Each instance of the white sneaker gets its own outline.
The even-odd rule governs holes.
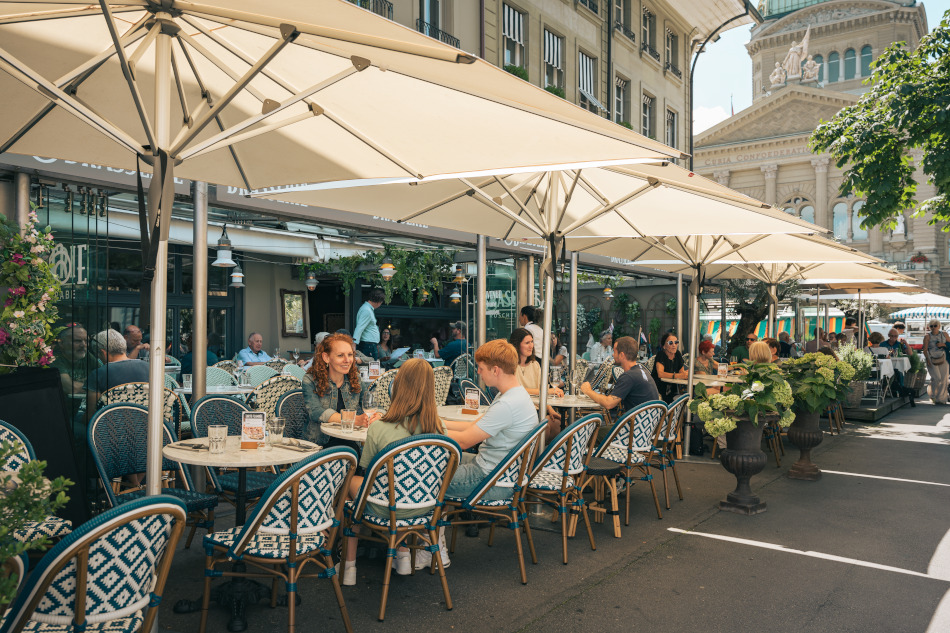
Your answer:
[[[342,585],[347,586],[356,586],[356,568],[355,563],[352,563],[347,565],[342,575]],[[340,572],[340,567],[342,563],[337,563],[334,568],[339,575]]]
[[[411,575],[412,571],[411,562],[411,557],[410,552],[400,552],[398,550],[392,560],[391,564],[396,574],[402,576]]]
[[[424,569],[431,566],[432,562],[432,553],[423,549],[416,552],[415,565],[416,570]],[[451,563],[447,547],[445,541],[444,528],[440,528],[438,541],[443,568],[448,568]]]

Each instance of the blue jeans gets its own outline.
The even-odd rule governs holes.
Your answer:
[[[446,495],[456,497],[466,498],[478,487],[488,474],[474,462],[476,455],[471,453],[462,453],[462,460],[448,487]],[[494,486],[483,495],[482,500],[500,500],[512,498],[513,489]]]
[[[357,349],[364,354],[375,359],[379,358],[378,354],[378,350],[377,343],[367,342],[361,342],[357,345]]]

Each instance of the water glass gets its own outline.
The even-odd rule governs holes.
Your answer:
[[[220,454],[225,452],[226,442],[228,434],[228,425],[211,425],[208,427],[209,449],[210,454]]]
[[[192,374],[182,374],[182,385],[185,390],[190,390],[192,387]]]
[[[354,430],[356,414],[356,410],[352,409],[346,409],[341,412],[341,429],[343,433],[348,434],[353,432]]]
[[[364,414],[370,419],[377,413],[377,408],[375,394],[367,388],[362,395],[362,406]]]
[[[239,380],[241,386],[250,386],[251,381],[250,380],[250,375],[246,370],[242,370],[240,378],[240,382]]]
[[[299,360],[299,356],[300,356],[299,352],[299,348],[295,347],[293,351],[293,357],[296,364]]]
[[[285,420],[281,417],[272,416],[266,421],[265,428],[266,432],[265,437],[265,450],[270,450],[275,446],[280,446],[283,442],[283,437],[285,429]]]

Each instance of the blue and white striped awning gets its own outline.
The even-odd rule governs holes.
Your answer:
[[[932,307],[920,307],[910,308],[891,313],[890,318],[899,320],[916,319],[935,318],[943,320],[950,320],[950,308],[944,307],[930,306]]]

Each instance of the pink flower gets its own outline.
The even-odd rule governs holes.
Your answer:
[[[44,252],[45,248],[43,245],[35,245],[30,248],[30,252],[34,254],[40,253]]]
[[[20,287],[13,289],[10,290],[10,293],[15,296],[23,296],[27,293],[25,287],[21,286]]]
[[[4,306],[4,307],[8,307],[12,305],[14,302],[13,298],[9,298],[5,301]]]
[[[23,266],[25,263],[23,256],[19,253],[15,253],[11,258],[13,262],[17,263],[18,265]]]
[[[38,361],[39,365],[43,366],[48,365],[52,362],[52,358],[49,356],[43,356]]]
[[[1,328],[0,329],[0,344],[3,344],[7,342],[10,338],[10,337],[7,331]]]
[[[48,293],[44,293],[41,298],[41,301],[46,302],[50,301],[50,297]]]

